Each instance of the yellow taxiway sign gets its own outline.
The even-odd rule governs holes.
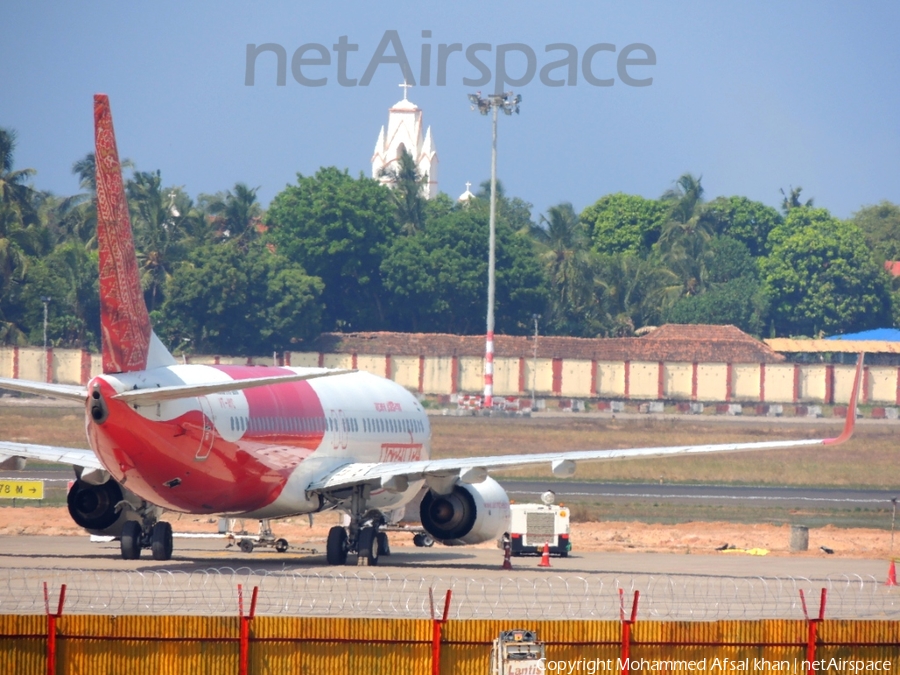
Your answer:
[[[44,482],[39,480],[16,480],[0,479],[0,499],[23,499],[42,500],[44,497]]]

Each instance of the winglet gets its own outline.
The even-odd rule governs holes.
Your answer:
[[[142,292],[127,203],[125,195],[108,97],[98,93],[94,99],[96,183],[97,187],[97,222],[101,311],[101,332],[103,373],[140,371],[146,368],[150,348],[152,331]]]
[[[857,402],[861,383],[865,352],[859,354],[857,366],[846,418],[844,428],[839,437],[824,440],[823,444],[830,445],[835,445],[840,444],[850,439],[854,433],[857,411]]]

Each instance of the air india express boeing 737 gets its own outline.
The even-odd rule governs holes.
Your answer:
[[[427,488],[420,509],[422,526],[438,541],[448,545],[474,544],[497,538],[509,528],[509,497],[488,472],[506,467],[549,465],[556,476],[572,476],[577,461],[810,446],[843,442],[852,435],[859,378],[858,371],[843,432],[838,438],[491,456],[433,460],[429,458],[430,432],[428,417],[416,397],[394,382],[365,372],[316,368],[265,368],[178,364],[153,332],[143,298],[108,98],[97,94],[94,103],[103,372],[82,386],[1,379],[0,387],[84,403],[88,450],[0,441],[0,462],[23,457],[73,465],[77,479],[68,495],[68,509],[75,522],[92,533],[119,537],[122,558],[135,559],[148,547],[156,560],[169,560],[173,549],[171,524],[159,518],[165,511],[259,519],[271,538],[267,520],[334,509],[349,515],[349,525],[332,527],[327,538],[327,563],[340,566],[353,553],[374,565],[386,547],[385,519]],[[287,543],[279,539],[275,548],[286,550]]]

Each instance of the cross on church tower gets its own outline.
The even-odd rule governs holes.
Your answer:
[[[404,89],[404,99],[402,100],[408,100],[407,96],[408,92],[408,89],[413,87],[415,85],[413,85],[408,84],[405,79],[403,83],[399,85],[398,86]]]

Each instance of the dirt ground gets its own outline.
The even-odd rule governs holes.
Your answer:
[[[802,553],[793,553],[789,551],[790,526],[697,522],[670,525],[648,524],[633,522],[572,523],[571,534],[574,551],[583,551],[707,554],[726,544],[734,549],[721,555],[752,555],[767,551],[766,555],[781,556],[836,557],[866,559],[886,559],[892,556],[890,532],[876,529],[843,529],[830,526],[809,530],[809,551]],[[72,522],[65,507],[0,508],[0,536],[34,535],[84,536],[84,531]],[[312,528],[305,517],[272,522],[275,536],[287,538],[293,545],[304,545],[323,550],[328,528],[338,521],[334,513],[317,515]],[[176,532],[218,532],[218,520],[213,518],[168,514]],[[412,535],[407,533],[391,533],[391,546],[412,546]],[[256,523],[248,521],[244,525],[255,534]],[[492,541],[478,546],[488,548],[496,546]],[[832,549],[834,554],[827,554],[820,547]]]

